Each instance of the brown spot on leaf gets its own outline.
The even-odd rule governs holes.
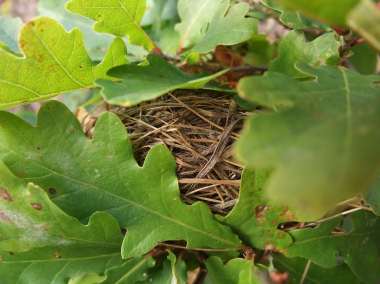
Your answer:
[[[40,203],[32,203],[31,205],[34,209],[38,210],[42,210],[43,207],[42,206]]]
[[[62,257],[60,253],[57,251],[54,252],[54,257],[58,259],[60,259]]]
[[[270,244],[266,244],[264,249],[266,253],[267,252],[272,252],[276,250],[275,246],[274,245],[269,243]]]
[[[250,260],[254,260],[256,255],[255,251],[250,247],[246,246],[243,246],[242,253],[245,259]]]
[[[21,39],[20,38],[19,45],[20,43],[20,48],[23,49],[24,49],[24,48],[26,44],[25,40]]]
[[[51,195],[53,195],[57,194],[57,190],[56,189],[51,187],[51,188],[48,189],[48,193]]]
[[[42,54],[38,54],[36,57],[37,61],[40,63],[43,61],[44,57]]]
[[[341,227],[335,227],[331,233],[332,235],[337,236],[345,235],[348,233]]]
[[[244,60],[242,56],[238,53],[229,48],[228,47],[220,45],[216,47],[214,55],[216,60],[223,65],[229,67],[235,67],[243,64]]]
[[[9,201],[13,201],[12,197],[8,191],[4,188],[0,188],[0,198],[2,198],[4,200]]]
[[[0,220],[1,220],[8,223],[12,223],[12,221],[6,213],[2,211],[0,211]]]
[[[286,272],[282,273],[282,272],[281,272],[274,271],[270,272],[270,278],[272,282],[272,283],[277,284],[284,284],[288,282],[289,274]]]
[[[266,212],[268,208],[266,205],[257,205],[255,209],[255,213],[256,219],[262,219],[265,215]]]
[[[280,223],[277,228],[280,230],[288,231],[299,228],[301,223],[293,221],[291,222]]]
[[[287,208],[285,208],[283,212],[282,212],[280,216],[281,216],[282,220],[291,221],[296,220],[296,218],[294,214]]]

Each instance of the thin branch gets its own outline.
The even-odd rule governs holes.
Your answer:
[[[311,265],[311,260],[308,260],[307,262],[301,278],[300,283],[300,284],[304,284],[305,281]]]
[[[234,248],[219,249],[215,249],[207,248],[209,249],[203,248],[189,248],[185,246],[178,245],[172,244],[163,243],[159,243],[159,245],[165,246],[165,247],[181,249],[185,250],[194,251],[211,252],[221,252],[236,251],[240,249],[242,249],[238,247]]]
[[[239,186],[240,184],[240,180],[220,180],[206,179],[188,178],[182,178],[184,179],[180,179],[179,182],[181,184],[207,184],[226,185]]]
[[[339,213],[325,218],[324,218],[312,223],[314,223],[319,224],[337,218],[344,216],[346,216],[352,213],[363,210],[369,211],[367,210],[372,211],[369,208],[365,207],[357,207]]]

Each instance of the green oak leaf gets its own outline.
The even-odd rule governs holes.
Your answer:
[[[335,25],[344,26],[346,23],[346,15],[362,0],[335,0],[332,6],[330,0],[313,0],[309,1],[301,0],[281,0],[281,2],[285,7],[304,12],[307,15],[318,19],[323,20],[330,24]]]
[[[75,276],[75,277],[70,279],[68,283],[69,284],[99,284],[103,282],[106,278],[105,276],[99,276],[98,274],[94,273],[86,273],[88,274],[83,274]]]
[[[94,28],[98,32],[114,34],[121,37],[127,35],[130,43],[142,46],[149,51],[153,49],[155,45],[149,37],[141,27],[140,25],[146,9],[146,0],[71,0],[66,4],[66,8],[70,11],[92,19],[96,21]]]
[[[380,51],[380,28],[379,30],[380,22],[380,10],[372,1],[368,0],[361,0],[359,4],[348,14],[347,18],[347,22],[350,27],[359,34],[365,39],[378,51]]]
[[[52,97],[60,93],[73,90],[93,87],[96,79],[104,78],[105,79],[110,78],[105,74],[110,68],[118,65],[125,64],[125,52],[124,43],[119,39],[115,39],[103,61],[97,65],[92,62],[85,49],[81,33],[77,28],[67,33],[62,26],[53,20],[45,17],[40,17],[26,24],[22,29],[20,35],[20,47],[26,57],[19,57],[3,49],[0,49],[0,60],[2,63],[0,66],[0,108],[13,106],[17,104],[42,100]]]
[[[319,218],[338,203],[368,190],[380,170],[380,150],[377,146],[380,142],[380,134],[376,129],[380,122],[380,95],[378,83],[380,76],[365,76],[341,67],[336,68],[325,66],[317,69],[303,65],[297,68],[313,77],[311,80],[297,80],[281,73],[269,72],[263,77],[246,77],[241,80],[238,87],[240,95],[246,100],[257,103],[272,110],[252,116],[248,121],[236,148],[238,156],[245,164],[258,168],[274,169],[266,188],[270,201],[288,205],[298,218],[305,220],[313,220]]]
[[[293,243],[291,236],[287,233],[278,229],[279,224],[288,221],[294,221],[294,217],[289,212],[286,207],[276,206],[272,206],[264,196],[263,187],[269,176],[268,172],[254,172],[250,170],[246,170],[243,172],[238,201],[230,213],[225,217],[219,218],[222,222],[230,226],[234,231],[238,233],[241,239],[247,244],[260,249],[265,249],[269,244],[277,248],[275,249],[284,249]]]
[[[349,59],[350,64],[354,67],[355,70],[362,74],[368,74],[368,75],[376,73],[377,67],[377,59],[378,55],[376,51],[373,49],[367,44],[362,44],[352,47],[350,51],[353,53]]]
[[[107,277],[105,281],[100,283],[105,284],[123,284],[138,283],[142,281],[145,283],[147,283],[149,269],[155,266],[155,260],[150,256],[146,256],[144,257],[139,257],[125,261],[122,265],[111,268],[107,271]]]
[[[155,261],[150,257],[145,257],[138,259],[131,259],[124,262],[120,261],[120,256],[116,257],[117,253],[112,257],[108,254],[98,255],[98,253],[104,253],[105,249],[101,249],[97,246],[90,249],[89,247],[83,249],[79,248],[61,248],[58,250],[54,250],[47,248],[41,248],[22,253],[13,253],[10,256],[8,252],[4,253],[0,252],[3,260],[0,266],[0,272],[2,276],[2,284],[11,284],[18,283],[33,284],[37,283],[46,284],[96,284],[100,283],[105,284],[131,284],[143,281],[147,278],[149,269]],[[107,275],[101,276],[95,273],[85,271],[98,271]],[[115,276],[115,270],[119,270]],[[67,282],[68,277],[72,278]]]
[[[178,14],[181,19],[180,23],[176,25],[176,30],[181,36],[179,45],[181,49],[187,48],[194,45],[201,40],[204,36],[205,32],[210,24],[212,20],[222,8],[229,5],[230,0],[194,0],[190,1],[186,0],[178,0]]]
[[[265,7],[269,8],[278,13],[279,13],[279,19],[285,26],[295,30],[313,29],[314,28],[325,30],[332,30],[329,26],[318,21],[306,17],[301,13],[297,11],[288,10],[283,8],[278,0],[265,0],[261,2]]]
[[[186,263],[181,259],[179,257],[177,258],[175,254],[171,252],[169,252],[168,259],[170,263],[171,273],[170,283],[181,284],[186,284],[187,282],[187,270]]]
[[[37,283],[46,284],[62,284],[67,283],[67,278],[75,279],[100,274],[112,276],[114,270],[126,271],[136,270],[135,266],[130,265],[133,261],[122,262],[120,252],[122,241],[122,235],[117,221],[107,213],[98,212],[91,216],[88,225],[84,225],[74,218],[67,215],[56,206],[42,189],[31,183],[27,184],[22,180],[12,175],[4,164],[0,164],[0,266],[1,284],[8,284],[20,283],[33,284]],[[127,282],[107,281],[103,283],[125,283]]]
[[[299,12],[289,11],[285,10],[281,12],[280,18],[279,18],[282,23],[288,27],[295,30],[304,30],[316,28],[315,29],[329,30],[330,28],[326,25],[319,22],[311,19],[304,16]]]
[[[294,244],[288,249],[288,256],[293,257],[301,257],[309,259],[314,263],[323,267],[328,268],[334,267],[341,262],[346,263],[351,269],[355,275],[365,283],[379,283],[380,278],[378,271],[380,264],[380,247],[379,243],[380,233],[380,218],[368,212],[361,211],[354,213],[347,217],[337,218],[320,224],[315,228],[295,230],[291,232],[295,240]]]
[[[374,47],[378,50],[380,50],[380,33],[379,29],[380,21],[380,10],[376,7],[374,2],[370,0],[338,0],[334,1],[334,5],[331,5],[331,1],[327,0],[314,0],[310,1],[300,0],[282,0],[281,2],[287,7],[299,11],[301,11],[307,15],[326,22],[332,25],[343,26],[348,26],[358,33],[370,43]]]
[[[377,178],[375,182],[370,187],[368,192],[365,197],[365,199],[372,209],[376,215],[380,216],[380,178]]]
[[[97,84],[102,87],[102,94],[105,100],[111,104],[126,106],[136,105],[142,102],[154,99],[177,89],[194,89],[207,88],[207,83],[216,78],[224,74],[227,70],[221,71],[211,75],[189,75],[167,62],[162,58],[156,55],[151,55],[148,57],[149,65],[134,64],[124,65],[110,70],[108,74],[113,77],[121,80],[116,82],[104,80],[97,81]]]
[[[104,56],[107,50],[107,48],[111,43],[114,38],[110,35],[104,34],[100,34],[94,31],[92,27],[92,21],[79,15],[71,13],[65,9],[65,1],[59,0],[38,0],[38,11],[39,15],[43,16],[47,16],[54,19],[58,21],[68,30],[75,28],[79,28],[83,35],[86,44],[86,48],[90,56],[94,60],[101,60]]]
[[[306,42],[305,37],[300,33],[295,31],[291,31],[281,40],[278,51],[279,55],[272,63],[270,66],[271,71],[282,73],[296,77],[305,77],[305,75],[296,68],[295,63],[306,63],[313,66],[327,65],[336,65],[340,59],[340,49],[342,45],[340,41],[338,41],[336,35],[332,32],[324,34],[310,42]]]
[[[263,66],[261,67],[267,66],[273,60],[275,52],[277,52],[277,47],[269,42],[265,35],[255,35],[247,42],[247,46],[248,50],[244,58],[245,63],[255,66]]]
[[[142,22],[142,26],[152,26],[155,28],[159,28],[164,22],[169,21],[175,21],[178,19],[177,6],[177,0],[148,0],[147,5],[147,10],[143,18]]]
[[[0,196],[0,250],[4,251],[19,252],[27,251],[34,248],[45,247],[73,246],[76,247],[85,246],[89,243],[100,246],[117,253],[120,249],[122,239],[119,227],[116,220],[104,213],[98,213],[92,216],[88,226],[84,226],[76,219],[67,215],[63,212],[53,203],[49,199],[47,195],[42,189],[35,185],[31,184],[26,185],[24,181],[12,175],[4,165],[0,163],[0,175],[1,179]]]
[[[175,254],[169,251],[168,257],[163,262],[160,268],[153,271],[150,275],[147,280],[148,283],[157,284],[167,283],[180,284],[187,284],[187,267],[185,262],[180,258],[175,256]]]
[[[252,260],[246,260],[241,258],[231,259],[228,263],[224,265],[221,259],[217,257],[211,257],[206,260],[207,276],[204,283],[207,284],[258,284],[262,283],[257,273],[257,269],[256,269]]]
[[[358,284],[362,283],[352,272],[349,267],[345,264],[341,264],[331,268],[324,268],[313,263],[312,262],[308,264],[308,260],[301,258],[287,258],[280,255],[276,255],[274,259],[274,264],[277,271],[284,272],[288,273],[289,276],[287,284],[298,284],[302,282],[303,276],[307,268],[303,283],[306,284],[324,284],[328,283],[341,284]]]
[[[205,53],[213,51],[217,45],[234,45],[249,40],[257,30],[257,20],[252,18],[246,17],[249,10],[249,5],[246,3],[239,3],[230,6],[228,1],[225,0],[212,19],[204,35],[195,45],[192,49],[193,52]]]
[[[20,18],[14,18],[7,16],[0,16],[0,45],[3,44],[13,52],[18,53],[19,51],[17,37],[21,28],[22,24],[22,22]]]
[[[225,251],[233,251],[240,248],[240,241],[229,229],[216,221],[205,204],[199,202],[192,205],[185,205],[180,198],[177,179],[175,171],[176,163],[169,150],[163,145],[155,145],[148,154],[143,166],[139,166],[133,156],[132,146],[122,122],[113,114],[105,113],[99,118],[94,131],[94,139],[88,139],[82,131],[79,123],[71,112],[59,102],[50,102],[43,107],[39,113],[37,127],[32,127],[14,115],[6,112],[0,113],[0,154],[5,162],[16,175],[33,182],[46,189],[53,188],[58,192],[52,200],[71,215],[83,220],[87,219],[94,211],[107,211],[117,218],[120,224],[128,230],[123,243],[122,253],[123,257],[141,256],[162,241],[173,240],[186,240],[189,248],[213,248]]]
[[[177,0],[150,0],[148,3],[148,10],[144,16],[142,24],[149,35],[151,37],[163,54],[165,54],[169,56],[176,57],[178,49],[180,34],[175,31],[175,26],[178,21],[177,4]]]
[[[179,36],[180,36],[175,30],[175,25],[176,24],[168,22],[170,23],[164,23],[161,28],[161,29],[157,31],[153,31],[157,44],[161,51],[169,56],[175,57],[177,55],[177,51],[179,46]]]

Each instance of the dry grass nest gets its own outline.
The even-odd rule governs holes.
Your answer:
[[[177,170],[182,198],[185,202],[190,203],[201,200],[207,203],[214,212],[225,214],[230,210],[237,200],[239,189],[242,167],[234,158],[232,149],[241,129],[246,112],[238,107],[230,95],[210,92],[186,91],[177,91],[177,92],[165,95],[159,99],[128,108],[120,107],[113,107],[109,109],[121,118],[127,129],[134,146],[135,155],[139,163],[143,162],[147,153],[152,146],[158,143],[164,143],[171,151],[176,158]]]

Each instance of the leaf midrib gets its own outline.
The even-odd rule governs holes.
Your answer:
[[[128,18],[129,19],[131,24],[133,25],[135,29],[139,30],[139,32],[143,33],[145,40],[146,40],[151,44],[152,42],[149,37],[144,30],[140,27],[139,23],[136,22],[136,17],[133,17],[129,12],[127,8],[121,1],[122,0],[118,0],[119,6],[98,6],[100,5],[94,6],[87,6],[86,9],[121,9]],[[127,34],[126,35],[130,36],[129,32],[128,31],[123,33]],[[138,0],[140,1],[142,0]]]
[[[147,207],[135,202],[135,201],[130,200],[106,190],[102,189],[96,185],[91,184],[80,180],[60,173],[54,170],[47,167],[39,161],[32,160],[41,167],[50,172],[54,175],[60,176],[65,179],[67,179],[75,183],[81,184],[88,187],[92,188],[95,190],[103,192],[110,195],[115,198],[123,201],[148,212],[170,222],[194,231],[198,233],[206,236],[211,239],[213,239],[225,244],[232,246],[238,250],[238,246],[234,243],[228,240],[223,239],[211,234],[198,229],[180,221],[164,215]],[[18,156],[23,158],[23,155],[16,152],[8,148],[9,151]]]
[[[57,218],[56,212],[49,207],[50,211],[50,212],[54,217],[56,221],[56,222],[60,227],[62,232],[63,232],[65,239],[65,240],[69,240],[74,241],[80,243],[78,244],[83,243],[95,245],[102,245],[103,247],[106,246],[112,248],[112,247],[119,248],[121,244],[121,239],[118,243],[111,241],[106,241],[108,240],[102,241],[97,241],[82,239],[77,238],[69,236],[66,235],[66,230],[62,227],[60,218],[58,216]],[[90,225],[88,225],[88,228],[90,228]]]
[[[34,98],[38,98],[42,95],[41,94],[21,84],[5,80],[1,79],[0,78],[0,83],[2,83],[10,85],[24,90],[33,95]],[[20,101],[22,101],[21,99]]]
[[[300,241],[296,241],[294,244],[295,247],[300,244],[303,245],[312,242],[316,242],[321,241],[327,239],[331,239],[333,240],[337,238],[347,238],[348,240],[351,238],[355,237],[359,237],[370,236],[373,232],[377,232],[374,230],[370,231],[369,231],[362,233],[354,233],[344,234],[338,235],[340,234],[334,235],[328,235],[320,236]]]
[[[136,271],[147,262],[148,262],[149,258],[145,257],[141,260],[141,261],[134,265],[134,267],[132,268],[121,277],[115,284],[126,283],[128,282],[123,282],[124,280],[128,280],[128,279],[132,273],[133,274]]]
[[[205,1],[200,8],[196,13],[196,14],[192,16],[191,20],[189,23],[189,24],[185,30],[185,31],[180,41],[182,43],[179,45],[184,46],[185,41],[188,37],[192,28],[197,21],[200,16],[202,16],[202,12],[209,2],[210,1]]]
[[[45,43],[34,30],[35,29],[31,29],[31,30],[33,34],[38,40],[43,47],[53,60],[54,61],[55,61],[60,68],[73,83],[77,85],[81,88],[85,88],[86,86],[86,84],[84,84],[75,78],[66,68],[63,63],[60,62],[60,61],[55,55],[48,47]],[[75,43],[75,41],[73,41],[73,46]]]
[[[1,264],[11,264],[36,263],[44,263],[48,262],[48,263],[52,262],[77,261],[91,260],[105,258],[110,258],[114,256],[120,256],[120,252],[116,252],[114,253],[106,254],[93,256],[89,257],[65,258],[64,257],[58,258],[51,258],[44,260],[19,260],[21,261],[16,260],[12,261],[4,260],[1,261]]]

